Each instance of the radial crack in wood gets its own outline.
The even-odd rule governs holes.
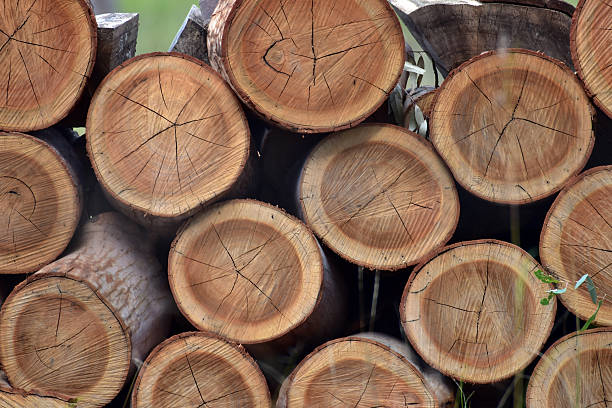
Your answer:
[[[612,118],[612,62],[610,46],[612,39],[612,4],[603,0],[581,0],[577,7],[572,20],[571,33],[571,52],[575,67],[589,94],[606,115]]]
[[[301,217],[332,250],[351,262],[373,269],[394,270],[415,264],[448,241],[455,229],[459,214],[459,204],[454,182],[448,170],[427,141],[406,129],[389,125],[368,124],[327,137],[312,151],[305,163],[298,184],[298,203]]]
[[[564,282],[573,285],[585,274],[589,274],[595,284],[598,298],[604,301],[593,323],[608,326],[612,325],[612,261],[612,166],[604,166],[591,169],[577,177],[559,195],[549,211],[542,231],[540,243],[540,257],[547,272]],[[585,283],[577,290],[569,290],[559,296],[564,305],[573,313],[583,320],[588,320],[596,308]]]
[[[512,49],[507,52],[487,52],[467,62],[452,72],[438,90],[430,123],[430,137],[437,150],[444,159],[458,182],[470,192],[484,199],[500,203],[521,204],[536,201],[552,194],[560,189],[585,166],[594,145],[593,122],[594,110],[575,75],[564,65],[541,54],[522,49]]]
[[[132,396],[132,408],[186,406],[216,408],[221,407],[241,407],[268,408],[271,404],[270,394],[264,377],[257,364],[243,348],[214,335],[202,332],[191,332],[177,335],[165,341],[155,348],[144,363],[137,378]]]
[[[172,245],[169,260],[169,278],[172,291],[180,310],[198,329],[213,332],[243,344],[263,343],[299,332],[311,338],[325,337],[336,331],[343,316],[342,290],[337,289],[331,270],[315,238],[304,224],[273,206],[252,200],[233,200],[213,206],[185,224]]]
[[[292,1],[280,0],[248,1],[221,0],[209,24],[208,47],[211,64],[227,79],[243,101],[262,116],[276,124],[290,130],[309,133],[331,131],[351,127],[362,121],[380,106],[398,81],[404,62],[404,41],[399,22],[386,0],[373,0],[366,2],[351,0],[300,0]]]
[[[119,209],[144,225],[175,224],[196,212],[202,206],[217,200],[230,192],[244,175],[250,146],[249,129],[240,104],[224,81],[205,64],[189,56],[173,53],[154,53],[133,58],[112,72],[99,87],[92,101],[87,124],[87,149],[98,179]]]
[[[34,272],[57,258],[64,250],[70,241],[78,225],[81,213],[82,199],[79,182],[66,154],[62,155],[56,148],[44,141],[25,134],[0,132],[0,274],[9,273],[13,274]],[[60,140],[47,140],[51,143],[59,144]]]
[[[440,250],[439,254],[417,267],[410,277],[403,294],[400,308],[401,322],[408,338],[419,355],[429,364],[446,375],[470,383],[492,383],[508,378],[527,366],[535,357],[549,335],[554,321],[556,303],[546,306],[540,305],[539,299],[546,296],[551,285],[541,283],[533,273],[541,268],[529,254],[514,245],[498,241],[470,241],[456,244]]]
[[[0,129],[10,131],[30,131],[50,127],[65,117],[75,104],[84,88],[93,68],[96,52],[96,23],[91,9],[84,0],[4,0],[0,17],[0,106]]]
[[[612,327],[588,330],[582,333],[571,333],[555,342],[542,356],[531,376],[527,390],[526,402],[528,408],[571,408],[575,407],[606,408],[612,406]]]

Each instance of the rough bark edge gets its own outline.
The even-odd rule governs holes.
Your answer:
[[[321,260],[321,278],[316,301],[309,313],[284,332],[278,335],[254,342],[246,341],[241,342],[241,344],[252,345],[257,345],[272,342],[278,340],[283,341],[294,332],[308,325],[308,320],[317,310],[323,298],[325,277],[325,273],[328,272],[325,266],[327,264],[325,256],[317,240],[316,236],[308,226],[300,219],[288,213],[282,208],[265,202],[250,198],[232,200],[232,201],[262,205],[280,212],[292,221],[301,224],[305,229],[311,233],[315,245],[318,247]],[[184,231],[188,229],[194,221],[194,218],[190,218],[186,222],[182,224],[170,246],[170,254],[176,252],[175,248]],[[205,332],[209,332],[208,330],[199,328],[199,322],[194,319],[183,312],[183,308],[176,302],[180,313],[195,327]],[[222,201],[211,206],[206,210],[212,212],[218,207],[225,204],[230,201]],[[176,297],[176,290],[173,280],[169,280],[169,284],[174,300]],[[168,257],[168,263],[170,266],[170,255]],[[217,337],[224,338],[216,334],[214,335]],[[230,343],[235,341],[229,339]]]
[[[538,249],[540,256],[540,258],[543,262],[541,255],[543,252],[543,242],[545,234],[548,230],[548,226],[552,215],[557,206],[565,197],[569,193],[570,189],[590,175],[603,171],[607,171],[612,173],[612,165],[603,165],[605,166],[600,166],[589,169],[571,178],[558,195],[550,207],[546,215],[540,235]],[[580,313],[567,302],[564,300],[564,296],[554,296],[558,297],[562,304],[573,314],[583,320],[587,320],[592,314],[585,315]],[[546,272],[550,272],[549,268],[545,266],[542,261],[541,265]],[[594,321],[595,324],[601,324],[596,317]]]
[[[426,260],[427,260],[441,248],[445,247],[454,234],[457,228],[460,216],[460,204],[457,189],[455,185],[456,181],[446,163],[440,156],[431,142],[409,130],[406,128],[395,125],[383,123],[363,123],[361,127],[383,127],[398,130],[409,133],[422,144],[423,147],[431,151],[434,155],[438,157],[443,167],[447,170],[451,180],[455,197],[457,215],[452,227],[442,241],[444,242],[438,247],[433,249],[429,252],[412,262],[389,267],[380,268],[380,266],[356,260],[344,254],[337,252],[326,237],[320,237],[316,234],[314,235],[336,254],[345,260],[353,264],[373,270],[377,270],[393,272],[401,270],[413,265],[417,265]],[[297,182],[296,196],[297,202],[297,210],[299,217],[308,226],[310,222],[305,214],[301,198],[302,196],[302,188],[303,170],[309,163],[312,156],[320,149],[322,144],[332,136],[332,134],[317,143],[303,163]]]
[[[287,122],[260,111],[255,103],[245,91],[235,87],[233,72],[228,70],[228,43],[224,40],[227,36],[233,20],[239,8],[245,0],[220,0],[210,20],[207,41],[207,46],[211,65],[228,83],[242,102],[259,117],[267,122],[291,132],[310,134],[335,132],[355,127],[377,111],[388,98],[403,73],[403,69],[399,69],[395,78],[390,83],[389,87],[372,108],[360,117],[348,122],[332,127],[310,127]],[[390,15],[397,15],[387,0],[381,0]],[[398,32],[403,32],[398,18],[393,18]],[[401,38],[402,48],[402,55],[405,55],[405,40],[403,34]]]
[[[59,404],[65,403],[68,408],[69,404],[69,398],[65,396],[58,393],[46,392],[35,390],[26,391],[22,389],[16,388],[9,385],[6,375],[3,371],[0,371],[0,394],[17,395],[24,398],[31,397],[37,397],[46,399],[50,399],[55,401]]]
[[[582,66],[581,66],[576,43],[578,26],[580,18],[586,2],[586,0],[579,0],[578,4],[572,16],[570,31],[570,49],[572,61],[576,70],[576,72],[580,80],[581,85],[589,98],[596,106],[609,117],[612,118],[612,111],[609,107],[607,108],[598,100],[594,97],[597,96],[590,90],[588,85],[584,81],[584,76]]]
[[[553,11],[557,11],[567,15],[567,16],[571,17],[575,9],[571,4],[565,1],[561,0],[477,0],[483,3],[494,3],[514,5],[520,6],[524,6],[547,9]]]
[[[110,203],[122,213],[142,225],[150,227],[158,227],[157,221],[161,229],[173,228],[182,221],[197,213],[204,207],[216,202],[233,193],[236,185],[244,183],[244,179],[248,178],[247,169],[253,166],[249,162],[253,152],[251,132],[246,117],[238,99],[234,101],[241,107],[242,119],[249,141],[245,158],[241,164],[241,172],[227,188],[206,202],[201,202],[190,210],[180,215],[172,216],[156,213],[132,204],[126,201],[109,189],[99,170],[92,153],[90,139],[87,135],[86,145],[87,153],[96,177],[106,196],[111,199]],[[178,57],[197,64],[211,75],[216,77],[227,86],[226,82],[220,75],[204,62],[186,54],[174,52],[153,52],[145,54],[138,55],[124,62],[115,68],[105,77],[96,90],[87,113],[87,128],[89,128],[94,104],[101,93],[103,87],[116,72],[139,60],[158,57]]]
[[[67,140],[61,140],[62,135],[54,135],[50,137],[56,140],[51,141],[46,140],[46,136],[42,134],[38,137],[19,132],[8,132],[0,131],[1,133],[17,135],[40,145],[50,151],[56,156],[57,160],[66,171],[74,188],[77,193],[76,197],[72,197],[76,203],[78,210],[75,226],[72,229],[72,238],[76,232],[78,226],[79,226],[85,203],[84,196],[83,185],[77,166],[71,163],[71,159],[78,159],[76,152],[71,151],[72,148]],[[57,259],[66,249],[72,239],[68,239],[65,244],[56,251],[51,259],[28,268],[19,269],[12,272],[0,272],[0,276],[14,274],[25,274],[37,271]],[[0,306],[3,304],[0,297]],[[66,193],[63,191],[57,193]]]
[[[571,71],[567,65],[561,61],[540,52],[519,48],[509,48],[500,52],[493,50],[482,53],[466,61],[451,71],[440,86],[436,91],[432,104],[432,110],[430,118],[429,129],[432,129],[435,122],[436,110],[441,95],[448,85],[449,79],[458,74],[465,69],[472,63],[492,55],[519,53],[539,57],[555,64],[560,68],[571,76],[576,82],[580,89],[584,89],[582,83],[578,78],[575,73]],[[492,203],[512,205],[520,205],[538,202],[558,192],[566,186],[569,181],[583,170],[587,163],[592,153],[595,142],[595,110],[590,102],[587,107],[591,118],[591,135],[589,145],[585,151],[583,159],[574,172],[569,175],[564,183],[561,183],[553,189],[544,195],[538,197],[534,200],[528,198],[516,201],[496,199],[496,201],[492,201],[487,197],[470,189],[468,185],[455,177],[453,172],[451,171],[456,182],[467,191],[474,196]],[[588,100],[590,98],[586,95]]]
[[[259,381],[266,386],[268,400],[271,401],[270,392],[265,378],[259,366],[250,354],[246,351],[242,345],[235,343],[216,334],[211,332],[201,331],[191,331],[177,334],[165,340],[154,348],[149,354],[142,366],[135,381],[130,399],[132,407],[136,407],[138,403],[137,397],[143,376],[151,362],[155,358],[164,351],[165,347],[179,340],[191,337],[200,337],[213,339],[224,342],[226,344],[231,347],[243,356],[246,362],[250,363],[258,373]]]
[[[409,294],[411,286],[416,276],[427,264],[440,255],[450,251],[459,247],[483,244],[493,244],[503,246],[507,246],[520,251],[537,265],[541,265],[527,252],[518,246],[504,241],[493,239],[482,239],[459,242],[439,249],[433,256],[415,267],[411,273],[405,286],[401,297],[399,309],[400,315],[400,322],[402,329],[414,350],[426,363],[444,375],[453,378],[453,374],[449,373],[444,367],[437,367],[437,365],[432,364],[432,360],[418,352],[414,344],[408,331],[403,327],[406,321],[405,310],[406,299]],[[557,308],[557,303],[553,300],[551,305],[542,307],[553,307],[552,316],[553,316],[544,332],[549,339],[554,324]],[[473,384],[488,384],[505,380],[513,377],[517,373],[513,373],[497,378],[494,382],[480,383],[467,380],[462,380],[466,383]],[[539,349],[532,353],[533,357],[522,364],[517,372],[525,369],[538,355]],[[541,350],[545,343],[539,346]],[[548,284],[552,290],[552,285]]]

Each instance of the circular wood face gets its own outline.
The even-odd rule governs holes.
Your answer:
[[[584,274],[589,274],[597,289],[597,295],[603,302],[594,322],[599,325],[612,325],[612,257],[612,166],[592,168],[581,175],[562,191],[551,208],[543,227],[540,245],[540,254],[543,265],[549,273],[570,285],[574,285]],[[586,320],[593,314],[596,308],[587,289],[587,285],[583,284],[578,290],[569,290],[559,296],[564,305],[581,319]]]
[[[574,65],[587,90],[595,102],[608,116],[612,118],[612,61],[610,49],[612,41],[612,6],[604,0],[581,0],[578,5],[574,14],[570,35],[570,43]]]
[[[303,168],[299,185],[299,199],[303,219],[332,250],[351,262],[374,269],[395,270],[414,264],[440,246],[444,245],[453,233],[459,216],[459,203],[453,180],[445,165],[424,139],[405,129],[388,125],[368,124],[327,137],[312,151]]]
[[[519,49],[512,49],[507,52],[489,52],[476,57],[460,66],[449,75],[439,90],[431,119],[430,136],[433,143],[450,168],[457,181],[469,191],[484,199],[501,203],[520,204],[535,201],[554,193],[583,168],[591,153],[594,141],[592,126],[593,109],[579,81],[566,66],[541,54]]]
[[[194,59],[180,54],[156,53],[135,57],[109,74],[97,90],[90,107],[87,124],[87,147],[96,175],[104,188],[117,200],[126,206],[159,217],[183,217],[226,192],[234,185],[244,168],[249,152],[250,137],[247,123],[238,101],[224,81],[208,67]]]
[[[130,362],[130,339],[123,324],[106,303],[85,283],[64,276],[36,275],[34,279],[18,285],[3,305],[0,315],[0,359],[11,385],[24,390],[39,390],[44,393],[56,393],[79,398],[79,402],[91,406],[101,407],[112,400],[122,387],[127,376]]]
[[[588,330],[582,333],[572,333],[560,339],[547,350],[538,363],[531,376],[527,390],[526,402],[528,408],[558,408],[589,407],[606,408],[612,400],[612,327],[603,328]]]
[[[243,0],[235,3],[224,26],[222,44],[222,64],[232,85],[244,102],[275,124],[300,132],[325,132],[350,127],[366,118],[384,101],[397,82],[403,67],[405,50],[401,28],[391,7],[383,0],[358,1],[354,0],[296,0],[292,1],[264,0]]]
[[[474,241],[462,243],[443,249],[440,254],[423,264],[413,272],[405,289],[400,308],[402,325],[414,348],[428,364],[447,375],[470,383],[493,383],[509,377],[522,369],[537,356],[538,351],[547,339],[554,321],[556,304],[545,306],[539,304],[539,299],[546,296],[550,285],[540,283],[533,272],[541,268],[530,255],[514,245],[496,241]]]
[[[179,334],[165,341],[153,350],[143,365],[137,379],[132,397],[133,408],[146,407],[173,407],[198,406],[214,408],[229,407],[240,407],[267,408],[271,406],[271,402],[267,383],[257,364],[241,347],[213,335],[201,332]]]
[[[425,384],[422,376],[417,369],[404,357],[376,341],[357,337],[349,337],[328,342],[319,347],[301,362],[291,375],[288,386],[286,408],[309,407],[371,407],[375,406],[386,407],[414,406],[425,407],[438,407],[437,401]]]
[[[35,271],[57,258],[67,246],[77,227],[80,215],[80,201],[78,188],[63,160],[54,149],[41,140],[24,134],[0,132],[0,273],[26,273]]]
[[[180,310],[198,329],[213,332],[243,344],[259,343],[280,337],[301,324],[313,311],[319,298],[322,286],[324,265],[321,251],[315,238],[304,224],[273,206],[252,200],[233,200],[213,206],[194,218],[184,226],[172,245],[169,260],[169,277],[171,288]]]
[[[96,24],[91,10],[84,0],[4,0],[0,14],[0,98],[0,129],[10,131],[27,131],[47,128],[64,118],[76,102],[83,90],[95,62],[96,46]]]

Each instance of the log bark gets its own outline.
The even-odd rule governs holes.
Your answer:
[[[177,52],[189,55],[202,61],[209,64],[207,45],[207,40],[208,22],[210,18],[206,19],[198,6],[192,5],[190,11],[176,35],[169,49],[170,52]]]
[[[532,374],[527,389],[527,408],[543,408],[548,407],[569,408],[577,406],[584,407],[608,407],[612,400],[612,328],[593,329],[580,333],[571,333],[556,341],[546,352],[539,361]]]
[[[262,2],[252,1],[221,0],[218,5],[209,25],[208,47],[211,64],[228,81],[245,104],[267,120],[288,130],[305,133],[329,132],[355,126],[371,114],[382,104],[397,82],[402,71],[404,60],[404,41],[399,23],[387,1],[371,0],[366,5],[354,0],[343,0],[332,2],[325,0],[304,0],[280,3],[272,0]]]
[[[469,191],[486,200],[509,204],[522,204],[539,200],[558,191],[584,167],[591,153],[594,142],[593,123],[594,110],[575,75],[563,64],[544,55],[521,49],[512,49],[505,52],[487,52],[467,62],[452,72],[438,90],[430,125],[430,137],[437,150],[444,159],[458,182]]]
[[[319,406],[332,407],[340,406],[369,407],[377,406],[394,407],[416,406],[423,407],[452,407],[454,402],[454,396],[448,380],[432,370],[425,370],[419,366],[418,359],[410,347],[391,337],[377,333],[366,333],[358,335],[330,341],[317,348],[298,365],[283,384],[275,407],[280,408]]]
[[[190,332],[174,336],[162,343],[153,350],[144,363],[137,378],[131,400],[133,408],[150,407],[194,406],[213,407],[240,407],[267,408],[271,406],[270,394],[264,377],[258,365],[242,346],[234,344],[212,334],[201,332]]]
[[[300,341],[309,343],[330,338],[342,329],[345,312],[344,292],[314,236],[304,224],[276,207],[253,200],[233,200],[215,205],[187,222],[182,228],[171,247],[168,270],[171,288],[179,309],[198,330],[209,331],[243,344],[273,343],[280,346],[292,345]]]
[[[239,102],[221,78],[202,62],[185,55],[173,53],[153,53],[134,58],[113,71],[101,84],[92,101],[87,121],[87,150],[97,177],[116,208],[143,225],[153,228],[175,228],[181,221],[197,212],[201,207],[240,190],[248,179],[250,140],[249,129]]]
[[[92,71],[96,54],[96,24],[91,8],[84,0],[70,1],[62,1],[60,5],[54,0],[41,0],[25,2],[7,0],[3,2],[3,11],[0,15],[0,77],[3,83],[0,101],[0,129],[7,131],[28,131],[46,128],[56,124],[67,115],[79,98]]]
[[[21,133],[0,133],[0,224],[2,228],[0,235],[0,274],[16,274],[33,272],[53,261],[64,251],[71,239],[78,225],[83,205],[83,195],[74,151],[59,131],[52,129],[37,133],[40,139]]]
[[[534,359],[548,337],[554,322],[556,307],[554,298],[549,306],[540,305],[539,300],[547,295],[546,290],[551,289],[549,284],[541,283],[533,273],[541,268],[529,254],[518,247],[504,242],[491,240],[459,243],[442,249],[436,256],[418,266],[412,273],[405,288],[400,305],[401,323],[408,338],[418,354],[429,364],[446,375],[470,383],[494,383],[510,377],[524,368]]]
[[[153,255],[153,245],[144,240],[142,230],[117,213],[107,213],[95,218],[82,227],[70,254],[47,266],[17,286],[8,297],[0,313],[0,360],[12,386],[28,391],[37,390],[47,393],[59,392],[72,398],[79,398],[79,405],[91,407],[104,406],[118,393],[124,383],[130,367],[131,359],[143,359],[151,348],[165,337],[174,308],[161,267]]]
[[[571,68],[572,62],[569,44],[571,20],[574,7],[563,1],[504,0],[492,2],[464,1],[389,0],[397,13],[423,48],[433,59],[441,72],[445,75],[466,61],[486,51],[513,47],[538,51],[562,61]]]
[[[415,264],[449,240],[456,226],[459,214],[459,204],[454,183],[448,170],[427,141],[406,129],[390,125],[368,124],[326,138],[313,150],[304,164],[298,184],[297,198],[300,216],[329,248],[350,262],[373,269],[396,270]]]
[[[612,39],[612,12],[609,4],[605,2],[580,0],[572,20],[570,40],[572,60],[579,76],[584,83],[588,94],[592,97],[594,102],[607,116],[612,118],[612,73],[609,56],[610,52],[610,43]]]
[[[561,280],[560,289],[567,283],[572,286],[585,274],[589,274],[595,284],[598,296],[603,302],[594,323],[599,325],[612,326],[612,302],[610,298],[612,291],[612,227],[610,217],[612,213],[612,166],[603,166],[590,169],[574,179],[559,195],[548,212],[542,231],[540,243],[540,257],[547,272]],[[577,290],[569,290],[559,296],[563,304],[573,313],[586,321],[594,312],[596,307],[585,284]]]

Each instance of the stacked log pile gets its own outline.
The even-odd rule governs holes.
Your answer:
[[[138,14],[94,15],[88,0],[2,0],[0,25],[0,408],[9,407],[210,407],[460,407],[473,389],[472,406],[591,407],[612,405],[612,210],[612,107],[612,7],[600,0],[581,0],[576,9],[557,0],[500,2],[405,0],[204,0],[190,9],[168,51],[135,56]],[[427,55],[445,79],[438,88],[414,80],[416,55]],[[70,127],[86,124],[86,135],[78,136]],[[409,31],[420,44],[406,46]]]

